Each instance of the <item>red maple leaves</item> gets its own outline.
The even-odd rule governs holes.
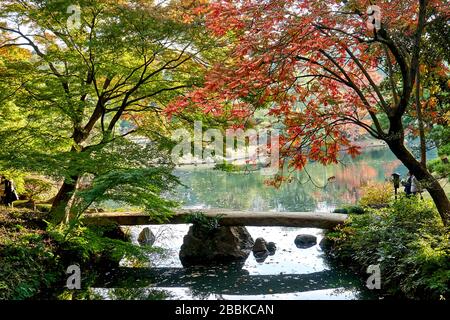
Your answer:
[[[354,157],[361,153],[354,140],[359,131],[350,130],[355,126],[376,137],[379,124],[377,117],[380,112],[388,113],[391,106],[389,93],[381,92],[380,85],[388,73],[386,69],[386,49],[374,40],[374,33],[367,28],[366,8],[372,3],[362,0],[345,3],[341,1],[293,0],[269,0],[265,1],[249,0],[218,0],[213,2],[203,11],[206,25],[217,37],[223,37],[232,49],[228,60],[214,66],[206,78],[203,88],[197,88],[189,94],[171,104],[166,111],[170,114],[191,110],[229,118],[242,123],[258,109],[267,110],[267,115],[272,117],[285,128],[282,135],[281,153],[295,169],[302,169],[309,160],[321,162],[325,165],[338,162],[340,151]],[[377,1],[382,13],[382,22],[385,28],[408,34],[413,32],[417,21],[418,1],[408,0],[404,1]],[[428,3],[435,10],[447,10],[440,1],[434,0]],[[395,67],[395,58],[388,52],[389,57]]]

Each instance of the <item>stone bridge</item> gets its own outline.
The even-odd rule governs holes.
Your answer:
[[[237,211],[222,209],[205,209],[201,210],[179,210],[171,217],[165,221],[160,221],[149,216],[148,214],[136,212],[121,212],[97,213],[85,214],[84,221],[89,224],[102,225],[112,223],[125,226],[165,224],[185,224],[188,216],[195,212],[201,212],[209,217],[216,217],[221,215],[220,221],[220,225],[225,226],[275,226],[294,227],[309,228],[332,229],[338,225],[342,224],[347,219],[347,215],[343,214],[312,212],[263,212]]]

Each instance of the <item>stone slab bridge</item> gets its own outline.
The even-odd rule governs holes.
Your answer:
[[[86,214],[83,221],[88,224],[103,225],[113,223],[124,226],[146,225],[169,224],[187,224],[186,220],[190,214],[197,212],[201,212],[208,217],[216,217],[220,215],[220,225],[225,226],[273,226],[296,227],[309,228],[332,229],[341,224],[349,217],[345,214],[310,212],[263,212],[237,211],[222,209],[198,209],[194,210],[177,210],[174,215],[165,221],[159,221],[144,213],[132,212],[120,212],[94,213]]]

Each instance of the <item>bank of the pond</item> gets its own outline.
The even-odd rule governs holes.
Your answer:
[[[329,256],[331,260],[335,263],[347,266],[365,276],[368,266],[377,264],[380,268],[381,292],[385,297],[398,298],[437,300],[449,300],[450,268],[450,249],[448,228],[444,227],[436,210],[431,201],[422,200],[418,197],[402,197],[386,208],[380,209],[366,209],[366,213],[361,215],[351,215],[349,220],[335,231],[327,233],[326,237],[333,243]]]
[[[89,288],[99,274],[118,266],[121,259],[125,256],[135,259],[147,259],[148,249],[135,246],[130,243],[127,235],[121,233],[117,227],[87,228],[79,228],[73,231],[69,236],[65,237],[64,230],[50,229],[47,223],[50,219],[47,213],[25,209],[14,209],[1,207],[0,212],[0,300],[47,299],[86,299],[95,298],[89,290],[67,290],[66,286],[68,276],[66,272],[68,267],[75,264],[80,266],[82,279],[83,289]]]

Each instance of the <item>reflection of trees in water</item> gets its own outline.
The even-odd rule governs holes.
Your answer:
[[[243,263],[230,263],[232,264],[218,265],[214,265],[207,267],[193,267],[184,269],[185,275],[181,276],[187,281],[182,285],[188,287],[192,298],[200,300],[205,300],[209,298],[211,294],[226,294],[230,288],[239,288],[243,281],[249,276],[249,272],[243,268]]]
[[[384,172],[386,177],[390,177],[392,174],[392,173],[396,172],[397,168],[398,168],[403,165],[402,164],[400,160],[393,160],[395,161],[383,163]]]
[[[374,180],[378,177],[378,173],[377,169],[370,165],[365,162],[361,162],[359,163],[344,167],[340,170],[336,172],[336,184],[348,190],[350,190],[354,188],[358,188],[366,184],[370,181]]]
[[[350,269],[348,265],[344,265],[344,264],[338,261],[329,254],[323,253],[323,261],[325,265],[329,269],[334,271],[335,276],[341,280],[343,285],[345,283],[352,285],[355,290],[352,290],[356,300],[371,300],[378,299],[377,292],[372,291],[366,288],[366,280],[369,276],[369,273],[365,279],[366,274],[362,273],[358,273]],[[340,288],[333,290],[333,294],[339,295],[348,290],[348,288]]]
[[[159,226],[158,231],[154,233],[155,237],[155,242],[159,243],[158,250],[154,252],[149,255],[149,262],[152,267],[158,267],[160,264],[165,262],[171,257],[175,254],[178,254],[178,249],[174,250],[166,245],[168,243],[176,236],[176,232],[172,226],[168,225],[166,226]],[[154,228],[151,229],[154,231]]]
[[[391,175],[401,164],[389,150],[383,149],[371,149],[363,154],[363,156],[359,157],[354,160],[350,158],[346,158],[341,165],[334,167],[335,177],[333,183],[328,186],[326,190],[328,195],[333,199],[338,199],[341,204],[346,204],[357,203],[361,196],[361,188],[371,182],[386,181]]]
[[[198,170],[180,172],[182,181],[188,188],[179,188],[178,194],[175,198],[183,201],[185,205],[196,205],[203,204],[209,207],[261,211],[269,210],[284,211],[310,211],[316,209],[318,201],[335,205],[355,203],[359,200],[361,187],[371,181],[383,181],[387,178],[398,168],[399,164],[394,155],[387,149],[372,149],[356,159],[344,157],[342,164],[325,167],[319,164],[309,164],[306,172],[294,172],[292,182],[283,184],[279,189],[265,185],[264,181],[268,179],[257,171],[248,174],[238,173],[230,173],[214,170]]]
[[[187,291],[182,296],[200,300],[207,299],[214,295],[219,298],[223,295],[244,295],[256,297],[265,294],[278,294],[308,292],[319,290],[335,290],[334,294],[339,294],[339,290],[343,289],[347,292],[351,292],[358,298],[369,298],[364,287],[364,276],[359,277],[349,270],[336,264],[330,263],[331,268],[316,272],[304,274],[274,274],[266,275],[250,274],[248,270],[242,268],[242,264],[219,265],[204,267],[148,269],[121,268],[106,278],[99,280],[95,287],[102,288],[109,288],[103,296],[110,299],[131,300],[147,300],[166,299],[167,297],[176,298],[177,294],[171,294],[171,288],[182,288]]]
[[[170,293],[165,290],[149,288],[115,288],[108,291],[108,297],[112,300],[164,300],[170,297]]]
[[[367,185],[371,181],[376,181],[378,177],[378,173],[377,169],[363,161],[363,162],[356,163],[342,168],[336,172],[336,178],[334,184],[335,194],[339,193],[339,197],[343,203],[356,203],[359,199],[361,195],[360,192],[362,186]]]
[[[248,174],[234,173],[228,173],[210,170],[197,170],[188,175],[183,175],[183,182],[189,189],[181,188],[178,193],[179,197],[183,201],[185,205],[198,204],[205,204],[206,206],[245,210],[265,210],[276,209],[280,211],[301,211],[313,209],[315,206],[315,201],[304,185],[296,183],[289,183],[282,185],[279,190],[264,184],[267,177],[261,175],[257,172]]]

